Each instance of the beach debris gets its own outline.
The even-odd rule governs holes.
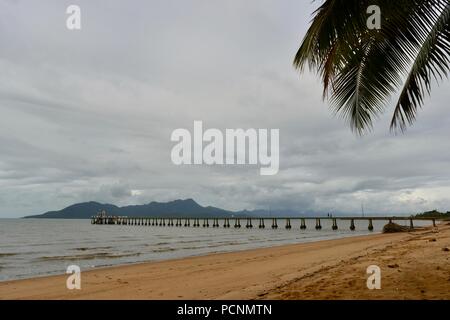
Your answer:
[[[268,292],[264,292],[260,293],[256,296],[261,297],[262,297],[268,294],[266,293]]]
[[[406,232],[410,230],[410,228],[396,224],[397,223],[390,222],[383,227],[383,233],[389,233],[402,232]]]
[[[449,250],[450,252],[450,249],[448,247],[444,247],[443,249],[442,247],[442,251],[448,252]]]
[[[436,238],[431,238],[430,237],[429,242],[436,242],[437,241]]]
[[[388,267],[391,268],[398,268],[399,266],[399,265],[395,263],[396,264],[388,264]]]

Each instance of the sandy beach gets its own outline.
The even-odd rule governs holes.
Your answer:
[[[381,234],[267,248],[156,262],[152,262],[98,269],[82,272],[81,279],[81,290],[67,290],[66,285],[67,275],[62,275],[12,281],[0,282],[0,299],[7,299],[450,299],[450,224],[441,224],[434,228],[428,228],[407,233]],[[366,268],[374,264],[381,268],[381,290],[368,290]]]

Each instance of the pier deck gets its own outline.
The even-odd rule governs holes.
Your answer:
[[[300,220],[300,229],[307,229],[306,220],[315,220],[315,229],[318,230],[322,229],[321,221],[328,220],[332,220],[332,230],[338,230],[338,221],[349,221],[349,227],[352,231],[356,229],[355,225],[355,221],[367,221],[368,225],[368,230],[373,231],[373,221],[384,221],[388,222],[399,221],[409,221],[410,228],[414,228],[414,221],[431,221],[435,227],[437,218],[408,217],[386,216],[370,216],[364,217],[353,216],[323,217],[319,216],[303,217],[203,217],[133,217],[107,216],[105,214],[91,217],[91,224],[110,225],[134,225],[143,226],[194,227],[231,228],[229,227],[239,228],[243,227],[248,228],[258,228],[262,229],[268,227],[274,229],[278,228],[278,221],[284,221],[286,229],[292,229],[291,221]]]

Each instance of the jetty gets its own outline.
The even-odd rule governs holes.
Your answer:
[[[430,221],[435,227],[437,218],[417,217],[376,216],[367,216],[363,217],[351,216],[339,216],[335,217],[329,216],[322,217],[317,216],[305,217],[211,217],[145,217],[113,216],[107,215],[105,211],[99,214],[91,217],[91,223],[101,225],[118,225],[141,226],[180,227],[192,227],[196,228],[200,227],[207,228],[248,228],[246,229],[257,228],[262,229],[269,228],[276,229],[284,226],[285,229],[292,229],[292,221],[300,221],[299,229],[303,230],[307,228],[306,220],[313,220],[315,230],[321,230],[323,221],[331,221],[332,230],[338,230],[340,225],[346,224],[353,232],[356,228],[355,221],[363,221],[367,222],[367,229],[372,232],[374,228],[373,222],[381,220],[391,223],[395,221],[409,221],[409,228],[414,229],[414,221]]]

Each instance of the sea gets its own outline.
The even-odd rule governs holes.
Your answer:
[[[245,229],[245,219],[241,219],[242,228],[238,229],[233,228],[233,220],[230,219],[231,228],[223,228],[223,221],[220,221],[220,228],[211,228],[212,220],[209,228],[199,227],[191,227],[104,225],[92,225],[89,220],[61,219],[0,219],[0,281],[19,279],[65,273],[69,265],[77,265],[83,271],[95,268],[151,261],[156,261],[215,253],[236,251],[250,249],[341,238],[381,232],[385,221],[374,221],[374,231],[368,231],[368,221],[355,221],[356,231],[349,231],[349,221],[338,220],[339,230],[332,231],[331,221],[321,220],[322,230],[315,230],[315,221],[307,219],[307,230],[301,230],[299,220],[291,220],[292,229],[285,229],[283,220],[278,219],[278,229],[272,229],[270,219],[265,220],[265,229],[259,229],[257,220],[253,219],[253,229]],[[416,226],[428,224],[426,223],[414,222]],[[397,223],[407,225],[408,222],[397,221]]]

